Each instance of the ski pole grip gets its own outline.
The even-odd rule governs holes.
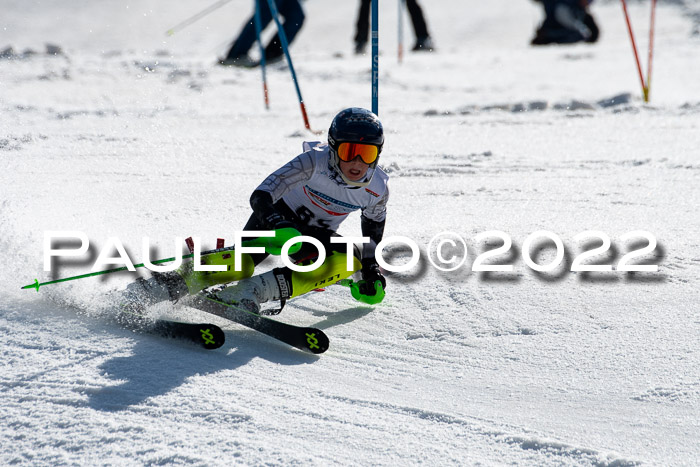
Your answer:
[[[373,285],[374,293],[370,295],[362,292],[361,289],[362,284],[364,281],[357,282],[353,282],[350,287],[351,291],[351,295],[358,301],[371,305],[379,304],[383,300],[385,296],[385,292],[380,280],[376,280]]]

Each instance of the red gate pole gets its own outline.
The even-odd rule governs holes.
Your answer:
[[[625,0],[621,0],[624,14],[630,37],[635,58],[639,74],[640,81],[642,86],[643,95],[646,103],[648,101],[648,90],[644,79],[638,54],[636,44],[629,17]]]

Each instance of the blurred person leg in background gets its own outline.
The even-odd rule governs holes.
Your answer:
[[[413,26],[416,38],[416,42],[412,50],[415,51],[433,51],[434,47],[433,42],[429,34],[422,10],[416,0],[406,0],[406,4]]]
[[[354,39],[355,45],[355,54],[364,54],[368,42],[370,18],[370,12],[371,0],[361,0],[356,23],[356,31]]]
[[[588,10],[588,6],[593,0],[534,0],[541,3],[545,14],[545,18],[531,42],[532,45],[563,44],[569,44],[579,42],[595,43],[599,37],[599,29],[593,17]]]
[[[225,58],[219,60],[219,64],[228,66],[255,67],[260,63],[250,58],[248,52],[256,40],[255,16],[253,14],[244,26]],[[290,46],[303,24],[305,16],[299,0],[274,0],[279,13],[284,19],[283,29]],[[265,59],[268,64],[280,61],[283,57],[283,50],[278,34],[275,35],[265,48]],[[257,0],[260,8],[261,26],[263,30],[268,26],[273,19],[267,0]]]
[[[434,47],[433,42],[427,28],[426,22],[421,8],[418,4],[416,0],[406,0],[406,5],[412,22],[416,40],[413,51],[433,51]],[[364,54],[368,42],[369,32],[371,0],[361,0],[356,25],[356,33],[354,38],[355,46],[355,54]]]

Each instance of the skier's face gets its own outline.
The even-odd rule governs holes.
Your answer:
[[[341,170],[346,178],[351,181],[358,181],[363,179],[366,175],[369,168],[368,164],[364,163],[361,157],[357,157],[350,162],[343,161],[339,161],[340,170]]]

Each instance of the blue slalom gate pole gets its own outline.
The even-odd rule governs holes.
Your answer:
[[[378,0],[372,0],[371,38],[372,44],[372,112],[378,115],[378,67],[379,63],[378,36]]]
[[[292,60],[289,51],[289,47],[285,32],[284,32],[283,27],[280,21],[278,11],[276,7],[275,0],[267,0],[273,18],[276,24],[281,44],[293,79],[301,109],[304,122],[306,129],[313,132],[311,129],[304,103],[299,86],[295,71],[293,67]]]
[[[398,0],[398,64],[402,63],[403,53],[404,48],[403,19],[403,13],[405,5],[405,0]]]
[[[269,110],[269,103],[267,83],[266,76],[266,65],[265,52],[261,37],[262,30],[261,19],[260,4],[260,0],[256,0],[255,11],[255,17],[256,38],[259,45],[260,53],[261,54],[260,63],[262,73],[262,77],[264,97],[265,108]]]

